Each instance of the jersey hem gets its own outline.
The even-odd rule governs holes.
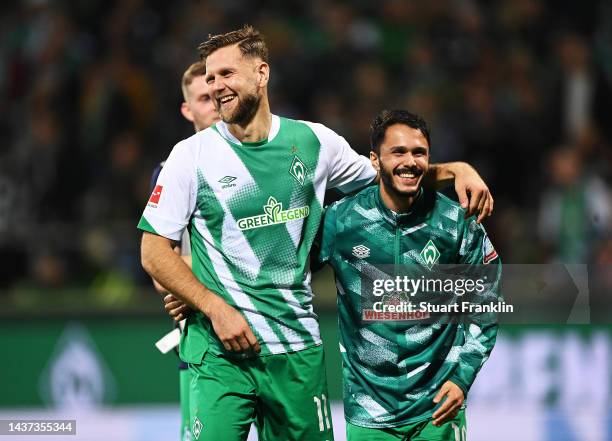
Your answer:
[[[356,421],[346,416],[345,417],[346,422],[359,427],[375,429],[396,428],[408,425],[419,423],[427,420],[432,419],[433,411],[431,411],[421,416],[395,423],[365,423]]]
[[[273,356],[291,354],[301,352],[306,350],[315,348],[323,344],[322,340],[317,343],[310,345],[306,346],[303,348],[297,350],[293,350],[275,353],[259,354],[249,357],[242,357],[238,355],[232,355],[226,358],[236,359],[240,360],[241,359],[253,359],[266,357]],[[213,350],[209,352],[215,356],[225,356],[227,353],[217,353]]]

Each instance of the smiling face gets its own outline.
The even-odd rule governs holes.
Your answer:
[[[206,83],[215,108],[223,121],[229,124],[246,125],[252,120],[258,109],[267,84],[269,68],[267,64],[257,57],[244,56],[237,45],[219,48],[206,57]]]
[[[370,157],[373,166],[380,174],[381,195],[386,204],[394,211],[402,211],[412,203],[413,198],[417,195],[423,178],[429,167],[429,144],[422,131],[404,124],[398,123],[387,127],[384,137],[377,152],[372,151]]]

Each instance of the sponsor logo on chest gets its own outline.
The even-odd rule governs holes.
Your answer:
[[[283,210],[282,203],[277,201],[274,197],[270,196],[267,202],[263,207],[264,214],[257,215],[243,218],[237,220],[237,225],[240,230],[246,230],[263,227],[271,225],[280,224],[305,218],[309,216],[310,212],[309,205]]]

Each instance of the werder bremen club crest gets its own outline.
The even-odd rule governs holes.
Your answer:
[[[441,255],[441,254],[431,239],[425,246],[420,253],[420,256],[425,266],[430,270],[431,270],[433,266],[437,263]]]

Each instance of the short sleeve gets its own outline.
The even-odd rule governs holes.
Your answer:
[[[193,137],[178,143],[171,152],[160,173],[137,227],[144,231],[162,236],[175,241],[180,241],[181,236],[195,209],[196,193],[197,188],[192,145],[193,145]]]
[[[306,122],[318,138],[321,144],[322,153],[322,159],[326,162],[327,172],[327,188],[336,188],[346,194],[362,188],[371,183],[376,178],[376,172],[372,166],[370,160],[364,156],[359,154],[353,150],[345,139],[330,129],[321,124]]]

